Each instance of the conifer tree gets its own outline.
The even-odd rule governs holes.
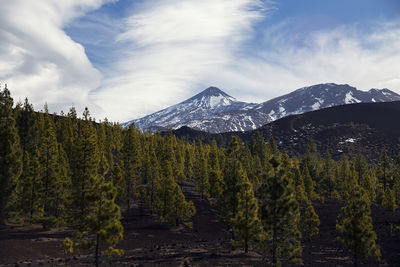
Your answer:
[[[220,167],[218,155],[218,148],[215,140],[213,140],[211,148],[209,155],[209,159],[208,162],[209,166],[208,168],[209,172],[208,174],[210,186],[210,195],[213,197],[219,197],[222,193],[222,187],[223,183],[222,174]]]
[[[109,255],[115,254],[122,255],[124,250],[115,249],[114,247],[123,237],[123,230],[124,230],[120,221],[121,217],[120,207],[115,202],[117,191],[111,182],[106,182],[104,177],[96,176],[92,176],[91,181],[93,185],[90,192],[87,192],[87,206],[85,218],[82,218],[84,222],[81,229],[77,230],[74,234],[76,240],[74,244],[70,238],[65,239],[63,246],[65,251],[74,252],[74,246],[80,249],[89,249],[94,247],[95,266],[100,266],[101,248],[103,243],[108,244],[107,253]]]
[[[331,157],[329,151],[327,151],[322,163],[321,179],[320,184],[321,189],[326,193],[326,195],[330,196],[335,193],[333,192],[335,191],[337,186],[336,183],[335,170],[335,166],[334,162]]]
[[[22,109],[17,118],[17,125],[20,138],[20,142],[22,150],[31,153],[33,152],[38,142],[38,131],[36,121],[36,115],[34,111],[33,106],[29,103],[27,97],[24,103]]]
[[[171,222],[173,215],[173,207],[174,191],[176,184],[173,178],[173,173],[171,165],[168,161],[166,161],[165,172],[164,170],[165,175],[161,175],[159,183],[157,183],[156,194],[156,202],[155,204],[157,209],[160,216],[163,221]]]
[[[294,171],[294,177],[293,175],[295,190],[296,198],[298,201],[299,202],[305,202],[309,199],[308,198],[305,187],[303,177],[298,166],[297,165]]]
[[[301,234],[298,228],[300,217],[299,205],[295,197],[293,184],[290,181],[285,170],[280,167],[281,163],[277,157],[273,157],[270,161],[274,170],[273,174],[265,177],[264,182],[261,188],[261,201],[262,205],[261,212],[261,218],[266,235],[265,246],[266,251],[271,257],[271,266],[281,266],[282,261],[301,262],[302,249],[300,243]]]
[[[140,180],[140,171],[142,166],[141,151],[139,139],[139,135],[134,125],[131,124],[124,134],[123,142],[123,146],[121,151],[122,155],[122,159],[124,162],[124,171],[127,191],[126,202],[127,209],[130,209],[132,200],[136,198],[138,192],[137,188]]]
[[[187,179],[191,179],[193,176],[193,158],[191,145],[188,145],[185,150],[185,156],[184,169],[184,173]]]
[[[388,187],[384,192],[383,201],[382,199],[382,204],[387,210],[394,211],[397,209],[396,199],[395,195],[392,190]]]
[[[372,257],[379,261],[381,255],[379,247],[376,243],[376,234],[373,229],[370,207],[369,201],[365,194],[365,192],[360,186],[356,185],[352,189],[351,193],[347,199],[346,203],[338,217],[337,221],[336,228],[340,235],[339,239],[347,249],[352,250],[354,266],[358,266],[360,259]]]
[[[267,152],[269,156],[270,154],[270,157],[275,155],[275,156],[279,154],[279,149],[278,151],[277,145],[275,139],[271,136],[269,140],[268,139],[267,148]]]
[[[27,195],[26,204],[28,204],[29,210],[29,217],[32,221],[34,214],[38,211],[40,202],[39,195],[39,191],[42,174],[42,167],[40,163],[40,152],[37,147],[34,151],[30,161],[30,167],[29,165],[30,172],[28,176],[26,176],[31,178],[27,183],[27,188],[25,188]]]
[[[243,184],[242,176],[243,170],[241,163],[239,159],[240,151],[240,139],[237,137],[233,137],[230,145],[227,151],[227,154],[224,166],[223,177],[223,184],[222,193],[220,197],[217,201],[217,205],[220,212],[219,219],[230,226],[232,219],[236,217],[238,204],[238,194],[240,191]]]
[[[307,164],[303,168],[302,176],[303,178],[305,191],[306,191],[308,199],[313,200],[317,199],[318,197],[316,193],[315,192],[315,186],[316,182],[312,180]]]
[[[176,178],[177,182],[183,183],[186,179],[185,170],[184,171],[185,165],[185,156],[184,145],[182,145],[179,141],[176,146],[176,152],[175,150],[176,160],[176,170],[174,174]]]
[[[338,177],[339,186],[341,191],[341,195],[346,199],[349,195],[354,185],[358,184],[357,178],[358,178],[356,174],[355,176],[355,172],[354,168],[352,169],[350,165],[346,156],[344,155],[341,160],[338,170],[337,179]]]
[[[368,197],[369,198],[371,202],[375,201],[376,196],[376,192],[375,191],[377,186],[376,179],[375,175],[373,174],[369,168],[368,163],[366,159],[362,154],[358,154],[353,161],[354,168],[356,172],[358,178],[358,182],[361,187],[365,190],[366,190]]]
[[[300,226],[301,224],[302,235],[304,238],[311,239],[312,237],[313,236],[318,234],[319,232],[319,228],[320,222],[319,217],[315,211],[311,201],[307,200],[306,203],[306,208],[304,212],[301,217],[301,221]]]
[[[380,159],[378,167],[378,177],[380,181],[383,185],[383,190],[385,191],[388,186],[390,187],[392,182],[391,165],[391,162],[389,157],[388,157],[386,149],[383,149],[381,153]]]
[[[400,153],[399,153],[395,161],[393,175],[393,193],[397,202],[397,205],[400,205]]]
[[[195,215],[196,211],[195,207],[192,201],[187,202],[183,193],[180,187],[176,184],[175,183],[173,194],[173,216],[175,220],[175,225],[177,226],[181,223],[186,223],[185,220],[189,219]],[[186,225],[191,226],[191,223]]]
[[[18,210],[22,212],[23,215],[30,214],[30,199],[29,197],[34,186],[33,170],[32,161],[30,155],[27,151],[24,151],[23,159],[23,175],[21,175],[17,182],[16,190],[17,194],[17,203],[16,203]]]
[[[62,203],[61,199],[63,194],[62,181],[60,174],[60,162],[59,158],[60,154],[54,124],[52,117],[48,113],[47,106],[46,104],[44,117],[45,123],[45,130],[43,136],[41,136],[41,152],[40,163],[42,167],[42,174],[40,182],[40,187],[39,191],[41,204],[40,204],[43,210],[42,215],[37,218],[37,221],[42,223],[43,227],[46,228],[50,226],[54,226],[58,223],[57,219],[59,216]]]
[[[243,172],[240,174],[243,176],[240,180],[244,181],[240,191],[238,194],[238,204],[236,216],[232,220],[233,230],[235,234],[236,240],[231,240],[235,246],[243,246],[245,253],[247,253],[249,249],[249,245],[254,244],[259,244],[263,239],[263,232],[261,222],[258,215],[258,204],[257,200],[254,196],[252,186],[245,173]]]
[[[7,213],[12,195],[14,191],[17,181],[21,174],[22,170],[22,151],[20,145],[20,141],[13,111],[13,100],[8,89],[5,87],[0,93],[0,225],[7,217]]]
[[[203,146],[201,142],[202,141],[200,141],[197,147],[196,159],[194,168],[194,175],[196,188],[199,192],[201,194],[201,198],[208,197],[209,195],[210,186],[208,174],[208,167],[207,160]]]
[[[126,196],[126,186],[123,171],[123,161],[119,161],[118,163],[116,162],[112,171],[111,176],[111,180],[117,191],[116,204],[121,205]]]
[[[72,189],[71,196],[72,200],[71,213],[74,226],[80,230],[85,228],[85,218],[90,207],[89,197],[94,185],[93,181],[94,181],[98,178],[99,162],[99,155],[96,132],[93,125],[88,109],[86,108],[83,115],[84,117],[80,124],[80,130],[73,147],[72,157],[70,158],[71,162],[71,174]]]
[[[151,168],[149,172],[146,173],[150,176],[147,177],[148,189],[148,194],[147,192],[149,206],[151,210],[154,210],[154,201],[155,203],[157,184],[159,183],[160,175],[160,165],[155,152],[153,146],[150,146],[149,154],[150,160],[150,166]]]

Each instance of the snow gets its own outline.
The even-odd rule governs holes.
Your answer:
[[[360,103],[361,101],[353,97],[353,96],[352,92],[350,92],[346,94],[345,99],[345,103],[347,104],[356,103]]]
[[[320,98],[316,98],[317,102],[316,102],[311,106],[312,110],[316,110],[319,109],[324,102],[324,100]]]
[[[221,101],[226,99],[221,95],[217,96],[211,96],[209,101],[211,109],[212,108],[213,108],[217,106],[219,104],[226,105],[226,103],[227,102]]]
[[[376,102],[377,101],[373,98],[372,97],[372,102]]]
[[[316,110],[320,108],[321,104],[318,102],[316,102],[311,106],[312,110]]]

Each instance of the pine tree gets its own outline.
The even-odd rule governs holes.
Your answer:
[[[38,222],[42,223],[43,227],[45,228],[57,225],[62,203],[59,201],[62,197],[63,191],[62,184],[62,180],[60,176],[59,146],[57,141],[54,123],[52,117],[48,113],[47,106],[45,106],[45,112],[44,116],[45,124],[45,130],[41,139],[40,165],[42,166],[42,175],[40,181],[40,187],[39,191],[40,197],[40,205],[43,210],[42,215],[35,219]]]
[[[20,142],[22,150],[33,154],[34,149],[38,142],[38,131],[36,121],[36,115],[34,111],[33,106],[29,103],[27,98],[26,98],[21,111],[18,116],[16,121],[20,138]]]
[[[174,174],[176,178],[177,182],[181,183],[185,181],[186,179],[185,170],[185,154],[184,145],[179,142],[180,143],[177,143],[175,152],[176,158],[176,170]]]
[[[208,174],[208,167],[206,155],[203,146],[201,142],[198,143],[197,150],[196,159],[194,168],[194,172],[195,184],[196,188],[201,195],[202,199],[209,196],[210,186]]]
[[[273,174],[266,176],[261,188],[261,200],[262,204],[261,213],[261,218],[266,235],[265,246],[266,251],[271,257],[271,266],[281,266],[282,261],[301,262],[302,249],[300,243],[301,234],[298,228],[300,217],[299,205],[295,197],[294,190],[294,185],[290,181],[285,170],[280,167],[281,163],[275,156],[270,161],[274,170]]]
[[[8,213],[7,213],[12,195],[14,191],[17,181],[21,174],[22,170],[22,151],[20,147],[20,141],[13,113],[13,100],[8,89],[4,88],[0,93],[0,225],[7,217]]]
[[[119,206],[125,198],[127,193],[126,192],[126,185],[123,172],[123,161],[119,161],[121,162],[115,163],[113,170],[111,174],[111,180],[113,184],[116,188],[117,192],[116,202]]]
[[[99,155],[96,132],[93,125],[88,109],[86,108],[84,113],[84,117],[80,124],[79,134],[77,137],[73,147],[72,157],[70,158],[71,162],[71,175],[72,189],[71,196],[72,200],[71,213],[73,223],[76,228],[80,229],[84,229],[85,225],[85,220],[89,207],[88,197],[93,189],[94,184],[92,183],[98,178],[99,160]]]
[[[210,186],[210,195],[213,197],[219,197],[222,193],[222,188],[223,184],[222,173],[220,169],[220,167],[218,155],[218,148],[215,140],[213,140],[209,156],[208,165],[209,163],[208,170],[209,171],[208,175]]]
[[[96,176],[91,176],[92,187],[92,191],[87,193],[87,205],[86,214],[84,218],[82,218],[84,223],[81,229],[77,230],[74,234],[76,240],[74,244],[71,239],[67,238],[62,245],[65,251],[74,252],[74,246],[80,249],[89,249],[94,247],[95,262],[95,266],[100,266],[101,250],[102,243],[106,243],[108,245],[107,254],[111,255],[113,254],[122,255],[124,250],[115,249],[114,247],[123,237],[123,230],[124,230],[120,221],[121,217],[120,207],[115,202],[117,191],[111,182],[106,182],[104,177]]]
[[[360,186],[356,185],[353,188],[351,193],[346,201],[346,203],[338,217],[336,228],[340,235],[339,239],[344,245],[348,249],[352,251],[353,255],[354,266],[358,266],[359,260],[363,258],[372,257],[379,261],[381,256],[379,247],[376,243],[376,234],[373,229],[370,207],[370,204],[364,190]]]
[[[305,190],[307,194],[308,199],[313,200],[314,200],[318,199],[318,195],[315,192],[315,186],[316,182],[312,180],[307,164],[303,168],[302,176],[303,178]]]
[[[31,158],[30,163],[31,173],[28,177],[32,178],[31,179],[28,183],[28,187],[26,192],[27,194],[27,199],[29,210],[29,216],[30,220],[32,220],[34,216],[34,214],[38,211],[40,203],[39,192],[40,184],[42,175],[42,171],[43,169],[40,163],[40,157],[41,159],[40,153],[38,148],[36,148]]]
[[[188,145],[185,150],[185,156],[184,169],[184,173],[187,179],[192,179],[193,175],[193,161],[192,150],[191,145]]]
[[[393,183],[393,191],[395,198],[397,201],[397,205],[400,205],[400,152],[396,158],[394,166]]]
[[[165,175],[161,175],[159,183],[157,183],[156,194],[156,198],[155,202],[156,209],[162,220],[168,222],[173,223],[173,206],[174,192],[176,184],[173,178],[173,172],[170,163],[166,161],[165,171]]]
[[[338,177],[339,186],[341,193],[342,196],[346,199],[349,195],[353,187],[357,184],[358,184],[357,178],[358,178],[356,174],[355,176],[355,172],[354,168],[351,168],[351,167],[346,156],[344,155],[341,160],[338,170],[337,179]]]
[[[173,194],[173,216],[175,220],[175,225],[177,226],[181,223],[185,223],[186,220],[189,219],[195,215],[196,211],[195,207],[192,201],[187,202],[183,193],[180,187],[176,184],[175,183]],[[192,225],[190,224],[186,224],[190,226]]]
[[[358,178],[358,183],[365,191],[366,189],[368,197],[372,203],[376,198],[376,194],[375,190],[377,186],[376,179],[376,178],[370,170],[366,159],[362,154],[358,154],[353,161],[354,168]]]
[[[391,162],[389,157],[388,157],[386,149],[383,149],[381,153],[379,165],[379,176],[380,180],[383,184],[383,189],[386,190],[387,186],[390,186],[391,180],[392,182],[391,171]]]
[[[238,194],[238,204],[236,216],[232,220],[233,230],[235,234],[236,240],[232,241],[235,246],[240,246],[244,247],[245,254],[249,249],[249,245],[254,244],[259,244],[260,241],[263,240],[263,235],[262,226],[258,214],[258,204],[257,200],[254,196],[252,186],[245,173],[243,171],[241,175],[243,176],[240,180],[244,181],[240,191]]]
[[[237,137],[233,137],[232,141],[227,151],[227,154],[224,166],[223,177],[223,184],[222,193],[220,197],[217,201],[217,205],[220,212],[219,219],[230,226],[232,219],[236,217],[238,205],[238,194],[240,191],[243,184],[242,176],[243,170],[241,163],[239,159],[240,152],[240,139]]]
[[[322,164],[322,168],[320,186],[321,187],[323,191],[325,191],[326,195],[331,196],[334,192],[335,191],[337,186],[336,183],[335,170],[335,166],[334,162],[331,157],[331,156],[328,150]]]
[[[387,210],[394,211],[397,209],[396,199],[395,195],[391,189],[390,188],[386,188],[386,189],[384,192],[384,194],[382,204]]]
[[[122,152],[122,159],[124,162],[124,171],[126,183],[127,192],[126,201],[126,205],[128,210],[130,209],[132,200],[136,198],[138,194],[138,187],[140,179],[140,172],[142,165],[142,158],[141,160],[142,153],[139,140],[139,134],[137,130],[133,124],[131,124],[124,134]]]
[[[32,161],[30,155],[27,151],[24,151],[23,159],[23,175],[21,175],[17,182],[16,190],[17,194],[17,203],[16,203],[18,210],[22,212],[23,215],[30,214],[30,199],[29,197],[34,186],[33,170]]]
[[[151,171],[147,172],[149,176],[148,177],[147,179],[148,183],[148,200],[149,206],[151,210],[154,210],[154,204],[156,196],[156,192],[157,184],[159,183],[160,175],[160,165],[155,152],[153,146],[151,146],[149,152],[150,161]]]
[[[301,217],[301,223],[300,223],[302,231],[302,234],[304,238],[310,239],[315,235],[319,234],[319,229],[320,221],[318,216],[313,207],[312,202],[308,200],[307,202],[306,200],[306,208],[304,212]]]

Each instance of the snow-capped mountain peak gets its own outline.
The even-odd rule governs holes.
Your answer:
[[[139,128],[143,130],[165,130],[171,128],[175,129],[186,126],[199,130],[215,133],[231,131],[243,131],[255,129],[274,120],[293,114],[298,114],[333,106],[366,102],[383,102],[396,101],[400,100],[400,95],[397,94],[387,89],[372,89],[366,92],[358,90],[356,88],[346,84],[325,83],[301,88],[290,93],[267,101],[260,104],[240,102],[216,87],[210,87],[196,95],[180,103],[157,112],[139,119],[122,124],[123,128],[133,123]]]
[[[190,104],[194,105],[198,107],[212,109],[217,109],[221,107],[229,106],[235,102],[237,102],[235,98],[227,94],[218,88],[214,87],[209,87],[200,93],[196,95],[181,103],[186,105]]]

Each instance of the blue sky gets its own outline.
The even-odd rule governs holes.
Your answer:
[[[11,1],[1,0],[0,11],[3,15],[0,20],[0,83],[8,83],[16,100],[28,97],[38,110],[47,101],[52,111],[68,110],[72,104],[80,110],[87,105],[97,119],[106,117],[115,121],[125,121],[142,116],[183,100],[212,85],[243,101],[261,102],[305,86],[324,82],[346,83],[363,90],[374,88],[388,88],[400,93],[400,0],[228,0],[147,0],[143,1],[121,0],[73,0],[67,1],[45,0],[19,0]]]

